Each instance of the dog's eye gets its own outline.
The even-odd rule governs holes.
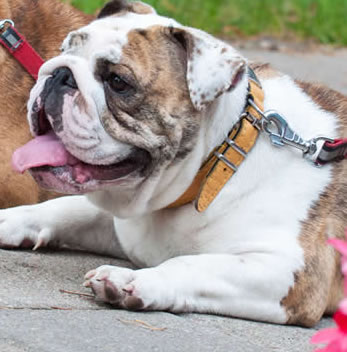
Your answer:
[[[107,83],[108,81],[108,83],[112,89],[114,91],[118,94],[125,94],[129,92],[132,88],[133,87],[126,82],[126,81],[116,74],[114,73],[112,73],[108,78]]]

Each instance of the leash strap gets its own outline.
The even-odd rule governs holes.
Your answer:
[[[3,31],[0,36],[0,42],[11,54],[26,70],[36,81],[37,79],[39,70],[42,65],[44,61],[28,42],[23,35],[20,34],[14,27],[13,21],[9,20],[5,20],[0,22],[0,31],[4,30]],[[8,25],[6,29],[3,30],[6,24]]]
[[[325,142],[317,158],[316,163],[316,164],[320,165],[324,165],[331,162],[336,162],[341,161],[345,159],[347,159],[347,138],[343,138],[345,139],[337,139],[332,142]]]

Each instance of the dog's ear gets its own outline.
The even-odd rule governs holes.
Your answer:
[[[201,110],[216,99],[222,94],[233,89],[242,78],[246,70],[246,60],[234,49],[229,45],[213,37],[202,31],[196,29],[184,27],[185,28],[174,28],[169,28],[170,34],[183,50],[187,58],[187,82],[191,100],[197,110]]]
[[[131,12],[133,12],[139,14],[149,14],[156,13],[154,9],[151,6],[139,1],[135,1],[129,2],[126,0],[113,0],[111,1],[110,1],[105,5],[101,11],[98,16],[99,19],[105,17],[117,14],[118,13],[126,11]]]

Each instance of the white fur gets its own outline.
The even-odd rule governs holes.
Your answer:
[[[224,94],[203,112],[202,126],[196,147],[186,160],[148,180],[128,195],[127,203],[117,187],[90,195],[91,200],[114,216],[114,222],[120,246],[128,259],[144,269],[134,270],[102,266],[87,277],[100,299],[107,300],[104,288],[104,280],[108,280],[121,292],[128,292],[142,300],[145,308],[170,310],[175,312],[190,311],[215,313],[285,324],[287,316],[280,303],[294,282],[294,273],[303,268],[304,262],[303,251],[298,242],[302,221],[306,218],[310,208],[331,181],[331,170],[329,166],[318,169],[302,158],[299,152],[289,148],[277,149],[271,146],[267,136],[262,134],[246,160],[210,206],[204,213],[197,213],[192,203],[176,209],[161,209],[180,196],[189,185],[202,162],[213,148],[221,142],[238,118],[245,102],[247,78],[245,77],[234,91]],[[109,225],[111,217],[86,202],[83,197],[67,197],[31,207],[23,207],[0,211],[0,243],[18,246],[31,228],[30,237],[36,243],[43,229],[47,229],[44,243],[58,240],[74,247],[91,248],[96,228],[101,227],[105,237],[95,236],[98,240],[95,248],[108,254],[107,244],[114,231]],[[321,135],[336,137],[336,117],[319,109],[286,75],[262,82],[265,93],[265,109],[275,109],[285,117],[292,128],[305,138]],[[95,36],[104,35],[94,39],[92,49],[97,51],[78,52],[84,57],[96,57],[102,54],[97,45],[104,50],[115,39],[112,35],[115,26],[125,32],[117,37],[118,45],[123,45],[126,32],[133,28],[145,28],[154,24],[178,25],[171,20],[154,15],[141,16],[130,14],[120,18],[97,21],[82,30]],[[97,96],[91,104],[97,111],[104,102],[96,84],[84,70],[93,68],[93,61],[84,61],[83,70],[76,63],[87,59],[73,57],[67,48],[67,53],[47,63],[41,72],[42,77],[51,72],[54,67],[68,63],[74,73],[86,76],[79,79],[92,83],[86,96]],[[205,67],[200,62],[195,68],[203,78]],[[116,58],[118,53],[113,44],[112,55]],[[120,251],[112,248],[115,255],[121,255]],[[33,223],[40,229],[33,231]]]

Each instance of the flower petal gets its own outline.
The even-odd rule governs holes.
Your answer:
[[[310,341],[313,345],[314,344],[328,343],[333,341],[341,336],[341,332],[336,328],[327,328],[317,332],[311,339]]]
[[[339,304],[339,310],[346,315],[347,315],[347,298],[344,298]]]
[[[336,323],[341,331],[347,336],[347,315],[345,314],[340,310],[338,310],[333,316],[333,318]]]
[[[337,239],[333,238],[335,239],[328,239],[327,242],[331,245],[342,254],[342,255],[347,257],[347,242],[342,240]]]

